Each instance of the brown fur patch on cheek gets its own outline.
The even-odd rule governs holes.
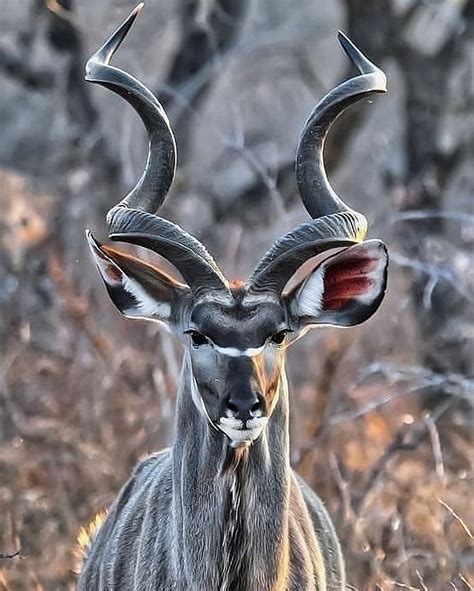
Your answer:
[[[260,391],[264,399],[265,405],[265,414],[268,418],[272,413],[276,404],[277,399],[276,395],[278,391],[285,355],[283,351],[273,350],[267,350],[253,358],[254,369],[258,382]]]
[[[272,374],[267,381],[264,395],[265,399],[267,412],[267,416],[270,416],[274,409],[277,401],[276,395],[278,390],[278,386],[280,381],[283,363],[282,353],[280,354],[274,365]]]

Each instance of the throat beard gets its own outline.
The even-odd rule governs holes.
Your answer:
[[[234,448],[228,445],[226,448],[226,450],[220,472],[220,475],[223,476],[236,472],[239,467],[247,458],[249,451],[249,447],[238,448]]]
[[[229,466],[223,478],[225,492],[223,497],[222,514],[224,527],[223,532],[220,588],[230,591],[244,591],[251,588],[249,570],[251,558],[248,554],[248,546],[242,542],[249,539],[248,524],[246,518],[246,502],[244,490],[245,476],[242,469],[248,449],[234,449],[229,446],[226,460]]]

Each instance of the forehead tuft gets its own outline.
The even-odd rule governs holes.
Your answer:
[[[197,304],[191,314],[191,321],[199,331],[206,335],[216,344],[222,347],[233,347],[243,350],[262,346],[269,337],[282,328],[286,321],[286,315],[283,306],[275,299],[263,296],[255,296],[247,297],[244,289],[236,286],[232,288],[233,300],[227,303],[216,301],[208,301]]]

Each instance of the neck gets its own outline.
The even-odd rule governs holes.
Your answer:
[[[177,405],[177,432],[173,452],[173,517],[178,561],[176,570],[200,589],[264,590],[284,587],[288,560],[288,513],[290,476],[288,434],[288,401],[286,377],[283,371],[280,380],[277,404],[262,436],[249,449],[237,450],[230,448],[224,434],[214,429],[198,409],[192,397],[192,376],[189,357],[185,356]]]

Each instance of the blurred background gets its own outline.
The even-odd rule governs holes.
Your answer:
[[[308,218],[296,191],[293,170],[296,143],[306,117],[323,94],[353,73],[335,35],[339,27],[388,74],[389,94],[351,109],[334,128],[326,149],[327,168],[338,193],[370,219],[370,234],[387,242],[391,257],[388,295],[376,316],[360,328],[314,330],[290,350],[292,464],[322,496],[333,518],[345,552],[350,590],[469,589],[474,585],[472,473],[473,321],[474,280],[470,258],[474,237],[473,2],[458,0],[151,0],[113,62],[138,76],[162,99],[178,139],[179,168],[161,215],[175,221],[207,244],[228,277],[246,277],[276,237]],[[136,5],[130,0],[1,0],[0,42],[0,590],[74,590],[74,547],[79,528],[113,500],[138,458],[171,442],[181,350],[158,326],[121,319],[109,301],[87,251],[83,232],[88,227],[105,240],[105,213],[135,183],[143,166],[146,150],[145,134],[133,109],[110,92],[83,82],[84,61]]]

